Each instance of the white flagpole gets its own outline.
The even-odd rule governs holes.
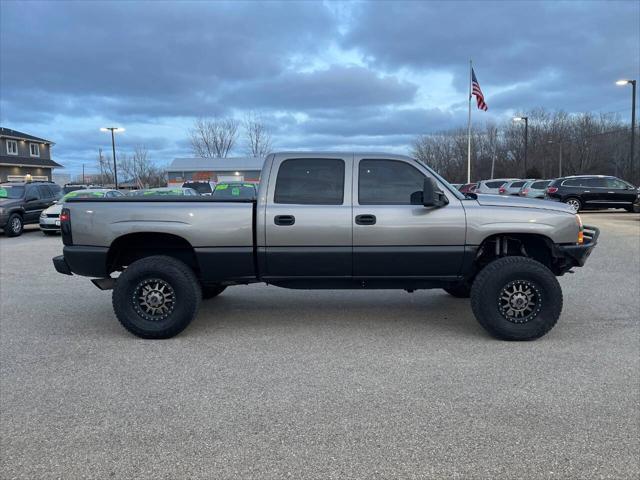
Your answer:
[[[472,88],[472,61],[470,58],[469,83],[469,87],[468,110],[468,148],[467,171],[467,183],[471,183],[471,110]]]

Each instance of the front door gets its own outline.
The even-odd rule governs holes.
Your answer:
[[[636,189],[631,185],[617,178],[604,178],[605,183],[604,187],[605,197],[604,199],[607,203],[607,207],[620,208],[631,207],[637,197]]]
[[[466,222],[464,210],[461,201],[443,186],[441,186],[450,203],[442,208],[427,207],[410,204],[411,193],[422,190],[427,170],[417,163],[406,160],[364,157],[355,156],[354,161],[354,180],[353,237],[354,243],[353,260],[354,278],[383,278],[402,277],[409,278],[455,276],[460,272],[464,254]]]
[[[352,155],[324,154],[311,158],[303,155],[299,158],[276,156],[270,175],[267,205],[265,212],[266,278],[279,278],[306,277],[312,281],[319,278],[350,278],[352,274],[352,239],[351,212]]]

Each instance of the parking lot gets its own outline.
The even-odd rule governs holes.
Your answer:
[[[128,334],[113,315],[110,292],[101,292],[85,278],[63,276],[54,272],[50,258],[61,253],[60,237],[45,237],[32,225],[20,238],[0,238],[1,478],[10,478],[376,478],[639,478],[640,464],[640,214],[601,212],[583,214],[583,222],[601,227],[600,242],[585,267],[560,279],[564,294],[564,312],[557,326],[541,340],[525,343],[500,342],[489,337],[475,321],[468,302],[439,291],[295,291],[260,285],[229,288],[219,298],[203,302],[198,319],[180,336],[166,341],[145,341]]]

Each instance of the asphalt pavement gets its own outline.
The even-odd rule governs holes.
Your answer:
[[[601,227],[600,243],[585,267],[560,279],[565,300],[562,318],[549,334],[536,342],[512,343],[491,339],[475,321],[468,301],[454,298],[441,291],[295,291],[260,285],[229,288],[218,298],[204,302],[196,320],[181,336],[165,341],[145,341],[132,336],[119,325],[112,311],[110,292],[101,292],[85,278],[56,274],[50,259],[61,252],[61,239],[45,237],[33,226],[20,238],[0,237],[0,479],[64,478],[237,479],[457,478],[461,479],[570,478],[638,479],[640,468],[640,214],[592,213],[583,215],[584,222]]]

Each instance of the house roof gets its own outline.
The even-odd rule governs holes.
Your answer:
[[[177,158],[173,160],[171,164],[167,167],[166,171],[225,171],[248,170],[261,170],[264,163],[264,157],[246,157],[224,158],[209,158],[198,157],[194,158]]]
[[[64,168],[63,166],[52,160],[33,157],[30,158],[10,155],[0,155],[0,165],[5,166],[25,166],[34,167],[57,168]]]
[[[47,143],[45,144],[55,145],[55,143],[45,139],[28,134],[4,127],[0,127],[0,137],[4,137],[8,138],[29,140],[41,143]]]

